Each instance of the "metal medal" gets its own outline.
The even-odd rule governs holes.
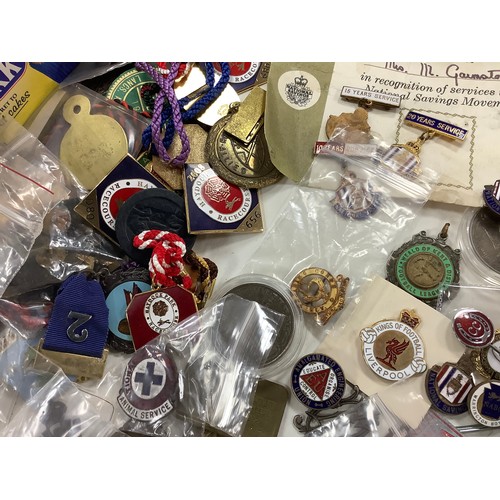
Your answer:
[[[133,246],[133,240],[135,236],[146,230],[161,230],[175,233],[184,240],[187,248],[191,249],[197,237],[189,234],[187,228],[187,220],[184,201],[179,195],[166,189],[158,188],[153,188],[136,193],[126,200],[121,207],[118,213],[115,226],[117,239],[123,251],[132,259],[146,268],[152,253],[152,249],[141,250]]]
[[[147,292],[135,294],[132,299],[126,310],[126,314],[135,350],[139,349],[159,335],[165,333],[182,321],[197,311],[197,306],[195,296],[189,291],[179,286],[174,286],[155,289]]]
[[[129,361],[123,375],[122,384],[117,400],[120,407],[132,419],[144,422],[152,423],[164,417],[173,410],[177,400],[179,391],[178,370],[175,362],[171,354],[155,346],[145,346],[134,354]]]
[[[474,252],[481,262],[494,272],[500,275],[500,223],[491,212],[490,208],[483,207],[475,212],[470,224],[470,242]]]
[[[445,363],[442,365],[435,365],[426,372],[426,391],[429,399],[433,407],[443,413],[450,415],[457,415],[465,413],[468,409],[467,402],[467,397],[474,385],[474,383],[471,373],[470,361],[468,361],[468,352],[456,363]]]
[[[230,126],[232,119],[236,117],[239,112],[240,103],[231,104],[228,115],[218,121],[211,129],[208,135],[206,150],[208,161],[216,173],[228,182],[244,188],[261,188],[275,183],[284,176],[272,164],[262,125],[262,118],[256,118],[259,113],[251,114],[251,126],[245,128],[239,119],[238,132],[233,129],[233,133],[240,135],[245,133],[245,137],[253,136],[252,140],[246,143],[226,131],[226,127]]]
[[[126,311],[134,295],[151,290],[151,281],[148,269],[139,267],[132,267],[128,269],[119,269],[114,272],[109,274],[104,280],[103,287],[106,294],[106,301],[109,311],[109,326],[108,343],[112,349],[121,352],[130,353],[134,352],[134,346],[129,324],[126,315]]]
[[[360,392],[358,387],[351,384],[346,380],[343,370],[337,362],[330,357],[320,353],[306,355],[300,358],[293,368],[291,378],[292,392],[303,405],[307,407],[306,418],[302,415],[296,415],[292,421],[299,432],[308,432],[318,427],[326,420],[333,418],[338,415],[338,411],[330,412],[326,411],[348,404],[353,404],[360,401]],[[351,392],[349,396],[344,398],[347,385],[351,386]]]
[[[115,99],[126,102],[131,108],[140,113],[145,112],[152,113],[154,108],[154,103],[156,95],[159,91],[159,87],[151,76],[147,72],[139,71],[135,69],[130,69],[119,76],[112,82],[106,93],[106,97],[113,100]]]
[[[307,268],[296,275],[292,281],[291,285],[292,297],[300,308],[306,313],[315,315],[318,324],[324,325],[339,311],[344,307],[346,290],[349,283],[349,279],[340,274],[335,277],[325,269],[319,268]]]
[[[381,203],[381,194],[375,191],[368,180],[358,178],[354,172],[347,170],[342,175],[342,180],[335,192],[335,197],[329,200],[333,207],[341,216],[348,219],[363,220],[374,214],[377,210]]]
[[[470,392],[468,398],[468,404],[469,410],[474,419],[485,427],[498,428],[500,427],[500,381],[496,381],[490,380],[476,385]]]
[[[247,282],[247,283],[237,286],[227,291],[225,295],[230,294],[234,294],[244,299],[254,301],[265,307],[284,315],[283,323],[277,333],[276,338],[271,348],[267,358],[262,367],[269,367],[276,363],[284,356],[291,344],[296,331],[296,326],[294,323],[294,313],[292,307],[296,307],[291,299],[282,294],[281,290],[266,284],[255,282]],[[221,329],[219,339],[225,346],[224,335],[225,330],[232,331],[230,326],[232,322],[230,318],[226,318],[226,327]],[[239,321],[236,318],[232,321]]]
[[[400,320],[383,320],[359,331],[362,344],[362,350],[365,361],[372,371],[385,380],[394,381],[404,380],[416,374],[424,373],[427,367],[424,357],[424,346],[422,340],[415,330],[420,323],[420,319],[414,310],[401,310]]]
[[[419,233],[392,253],[387,263],[387,280],[401,288],[411,295],[435,308],[440,300],[451,299],[455,288],[450,289],[450,285],[457,285],[459,281],[459,271],[460,249],[454,250],[444,242],[447,237],[449,223],[445,225],[437,238],[427,237],[425,230]]]
[[[483,377],[487,379],[500,380],[500,330],[496,330],[492,344],[477,350],[471,351],[471,359],[475,368]]]
[[[128,154],[128,141],[125,132],[118,122],[111,117],[99,114],[91,114],[91,104],[89,99],[82,95],[74,95],[65,102],[63,109],[63,117],[70,125],[61,142],[59,155],[62,162],[65,163],[83,187],[88,190],[92,189]]]

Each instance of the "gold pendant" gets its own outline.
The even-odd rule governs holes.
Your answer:
[[[118,122],[111,117],[99,114],[90,115],[91,107],[90,99],[82,95],[76,95],[69,98],[63,106],[63,117],[71,125],[60,143],[60,159],[70,170],[85,189],[91,190],[128,154],[128,141],[125,132]]]

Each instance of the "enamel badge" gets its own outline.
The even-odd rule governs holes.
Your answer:
[[[469,395],[468,402],[469,410],[474,419],[486,427],[496,428],[500,427],[500,381],[488,381],[479,384],[472,389]]]
[[[394,320],[382,320],[369,327],[362,329],[360,335],[362,343],[363,357],[370,368],[379,376],[390,381],[402,380],[424,372],[427,368],[424,356],[424,346],[420,337],[414,329],[420,324],[420,319],[413,310],[403,310],[398,321]]]

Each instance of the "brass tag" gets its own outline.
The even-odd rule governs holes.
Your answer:
[[[271,381],[262,379],[258,382],[254,399],[250,413],[242,434],[243,437],[276,437],[278,434],[285,408],[289,398],[289,391],[286,387]]]
[[[63,106],[63,117],[71,125],[60,143],[60,158],[68,167],[85,189],[91,190],[128,154],[128,141],[125,132],[118,122],[111,117],[99,114],[91,115],[91,104],[89,99],[82,95],[76,95],[69,98]]]
[[[109,351],[105,348],[101,358],[97,358],[89,356],[75,354],[43,349],[43,338],[39,343],[37,350],[40,354],[44,356],[61,368],[66,375],[80,377],[87,379],[102,378]],[[42,362],[42,367],[45,366],[45,360],[37,356],[34,362],[35,369],[38,363]]]
[[[257,133],[263,125],[264,119],[266,92],[261,87],[255,87],[240,105],[238,112],[232,116],[229,122],[225,127],[225,131],[238,139],[244,143],[247,144],[254,139]]]

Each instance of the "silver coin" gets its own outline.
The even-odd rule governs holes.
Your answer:
[[[495,272],[500,273],[500,222],[489,215],[489,211],[485,206],[476,212],[473,217],[470,226],[470,239],[473,249],[477,256],[484,264]]]
[[[280,291],[270,286],[260,283],[250,283],[236,286],[236,287],[226,292],[226,295],[232,293],[244,299],[254,301],[263,306],[284,316],[283,323],[278,331],[273,345],[265,362],[261,367],[268,367],[274,363],[283,356],[291,344],[295,329],[293,309],[289,299],[283,295]]]

